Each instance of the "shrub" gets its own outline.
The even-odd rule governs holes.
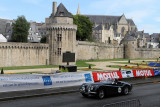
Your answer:
[[[60,71],[63,72],[68,72],[68,69],[66,67],[64,70],[62,67]]]

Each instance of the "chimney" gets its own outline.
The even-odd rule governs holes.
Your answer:
[[[52,15],[54,16],[56,14],[57,10],[57,2],[53,2]]]

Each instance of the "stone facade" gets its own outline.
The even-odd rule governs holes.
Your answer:
[[[112,25],[105,24],[107,25],[100,24],[100,25],[93,29],[93,31],[92,36],[94,40],[100,43],[103,43],[101,42],[108,44],[110,44],[114,39],[114,30]]]
[[[9,42],[7,43],[0,43],[0,67],[17,66],[25,66],[40,65],[44,65],[48,64],[49,54],[49,48],[48,44],[39,44],[23,43],[13,43]]]

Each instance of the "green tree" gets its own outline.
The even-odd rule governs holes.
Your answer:
[[[44,37],[43,35],[40,41],[40,43],[46,43],[46,34]]]
[[[30,23],[28,22],[27,21],[24,16],[18,16],[17,21],[16,19],[15,23],[13,23],[12,27],[13,25],[13,35],[12,40],[15,42],[28,42],[28,35],[29,33],[28,32],[30,27]]]
[[[73,18],[74,25],[75,23],[78,27],[76,35],[77,40],[86,41],[86,40],[91,41],[93,41],[92,36],[91,37],[92,33],[93,24],[88,17],[81,15],[74,15]]]

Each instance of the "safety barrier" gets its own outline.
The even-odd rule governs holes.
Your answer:
[[[103,107],[140,107],[141,106],[140,101],[139,99],[133,99],[131,100],[123,101],[109,104],[104,105]]]

